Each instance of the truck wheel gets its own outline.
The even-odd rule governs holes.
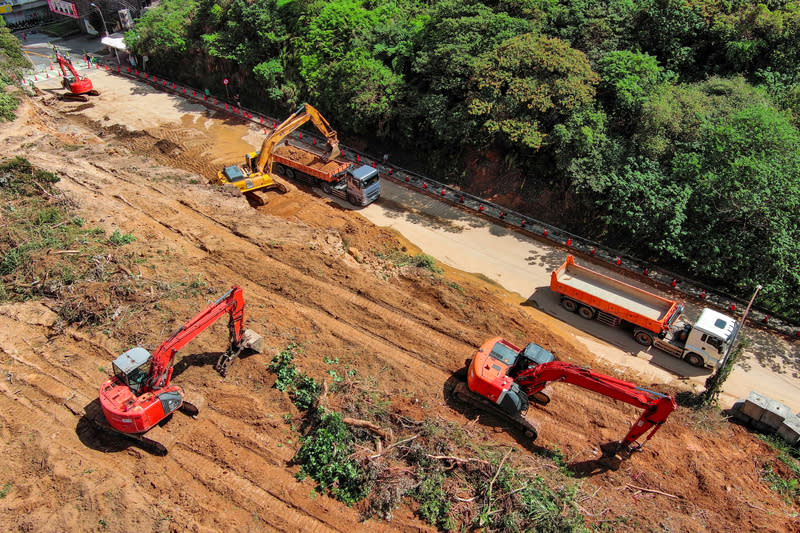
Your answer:
[[[562,307],[568,311],[573,312],[577,311],[578,307],[579,307],[577,303],[573,300],[569,299],[563,299],[561,302]]]
[[[330,183],[323,181],[322,184],[322,189],[326,194],[330,194],[331,192],[331,188]]]
[[[591,320],[595,318],[595,311],[593,308],[585,306],[580,306],[578,310],[578,314],[583,318],[587,320]]]
[[[693,366],[698,367],[704,367],[704,361],[702,357],[695,353],[687,353],[684,358],[686,362]]]
[[[651,346],[653,343],[653,339],[652,335],[644,331],[638,331],[634,333],[634,338],[636,341],[638,343],[645,346]]]
[[[285,176],[291,179],[295,179],[295,174],[294,170],[288,167],[284,167],[284,172]]]

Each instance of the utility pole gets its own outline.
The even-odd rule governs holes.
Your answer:
[[[759,291],[763,288],[762,285],[758,284],[741,318],[736,331],[735,330],[734,335],[729,344],[725,354],[720,362],[719,368],[723,367],[727,361],[732,350],[737,337],[742,328],[751,308],[752,305]]]
[[[90,2],[90,6],[96,8],[98,11],[100,15],[102,24],[103,24],[103,36],[108,36],[109,34],[107,28],[102,11],[94,2]]]

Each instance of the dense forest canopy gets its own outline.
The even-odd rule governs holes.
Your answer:
[[[743,0],[495,0],[390,1],[338,0],[163,0],[158,7],[147,11],[125,38],[131,50],[149,56],[154,69],[200,85],[218,87],[222,77],[229,77],[246,104],[283,116],[303,101],[313,102],[340,131],[426,153],[427,170],[454,182],[464,182],[464,151],[500,153],[501,159],[527,176],[523,195],[555,194],[569,199],[555,223],[746,298],[758,282],[764,286],[758,304],[800,321],[800,205],[800,4],[778,0],[764,4]]]

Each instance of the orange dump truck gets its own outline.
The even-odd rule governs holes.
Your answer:
[[[694,366],[714,368],[718,367],[734,341],[739,327],[735,319],[711,309],[702,309],[699,318],[692,324],[684,321],[676,322],[683,311],[683,306],[676,301],[665,298],[578,265],[574,261],[573,256],[568,255],[564,264],[551,273],[550,289],[561,295],[561,306],[571,312],[576,312],[587,320],[595,319],[610,326],[626,326],[632,329],[635,340],[642,345],[655,347]]]
[[[576,264],[572,255],[568,255],[564,264],[551,273],[550,289],[561,295],[561,306],[571,312],[576,312],[582,317],[588,320],[594,319],[611,326],[629,325],[633,327],[633,334],[636,341],[647,346],[652,345],[655,338],[664,338],[683,310],[683,306],[676,301],[664,298]]]

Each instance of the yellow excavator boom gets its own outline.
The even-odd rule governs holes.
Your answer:
[[[271,156],[279,144],[289,135],[310,120],[325,137],[330,153],[326,156],[326,160],[334,159],[340,154],[338,138],[336,131],[332,130],[327,120],[310,104],[305,103],[300,108],[277,127],[264,141],[253,169],[254,172],[271,174],[273,160]]]

